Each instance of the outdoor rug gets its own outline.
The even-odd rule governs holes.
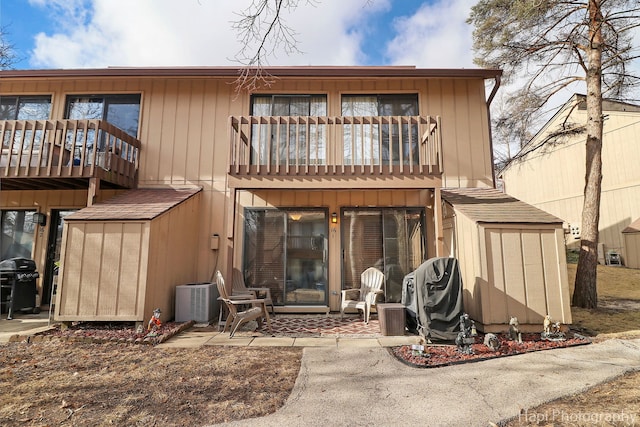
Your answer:
[[[262,334],[266,335],[293,337],[381,337],[380,325],[378,319],[371,319],[367,325],[361,318],[352,316],[346,316],[342,319],[338,316],[292,316],[279,315],[271,318],[272,333],[271,334],[265,324],[256,331]]]

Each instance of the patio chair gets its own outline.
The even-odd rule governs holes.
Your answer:
[[[360,288],[342,290],[341,305],[340,311],[342,319],[345,309],[356,309],[363,312],[365,324],[369,322],[371,310],[376,304],[378,299],[384,292],[382,288],[385,278],[383,273],[375,267],[368,267],[361,275],[361,284]]]
[[[247,296],[247,299],[239,299],[231,298],[226,289],[224,279],[220,271],[216,271],[215,275],[217,288],[220,295],[218,299],[224,302],[227,308],[229,313],[225,323],[223,333],[230,329],[230,338],[232,338],[241,325],[255,319],[261,327],[263,318],[266,320],[269,331],[272,330],[269,316],[264,299],[253,299]]]
[[[232,297],[235,297],[239,295],[251,295],[255,299],[264,299],[266,304],[271,307],[271,313],[275,318],[275,312],[271,294],[271,289],[267,287],[248,287],[246,286],[243,274],[239,269],[235,268],[232,271]]]

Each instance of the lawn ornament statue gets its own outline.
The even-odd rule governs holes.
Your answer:
[[[522,343],[522,335],[519,328],[519,322],[517,318],[518,317],[512,317],[510,318],[509,327],[509,336],[512,341],[515,341],[519,343]]]
[[[541,339],[549,341],[564,341],[566,338],[565,334],[561,330],[561,326],[560,322],[552,322],[550,315],[546,315],[543,324],[543,331],[541,334]]]
[[[153,311],[153,314],[151,318],[148,323],[147,330],[149,333],[148,332],[147,336],[156,336],[157,334],[158,329],[161,327],[162,323],[160,319],[161,312],[162,311],[158,308]]]
[[[492,333],[487,333],[484,338],[484,343],[487,347],[493,351],[498,351],[500,347],[500,341],[496,335]]]
[[[475,338],[477,335],[476,327],[475,326],[475,322],[471,320],[468,314],[465,313],[460,316],[460,331],[456,337],[455,342],[457,346],[459,352],[466,354],[474,354],[472,346],[475,342]]]

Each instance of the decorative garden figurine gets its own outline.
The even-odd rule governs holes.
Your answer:
[[[466,354],[474,354],[472,346],[475,342],[475,338],[477,335],[476,327],[475,326],[475,322],[471,320],[468,314],[465,313],[460,316],[460,331],[457,336],[455,340],[459,352]]]
[[[413,356],[419,356],[427,358],[430,357],[429,353],[425,351],[425,346],[421,344],[412,344],[411,347]]]
[[[512,317],[510,318],[509,327],[509,336],[511,340],[516,341],[519,343],[522,343],[522,335],[519,328],[519,322],[517,318],[518,317]]]
[[[153,311],[153,314],[148,324],[147,330],[152,333],[156,332],[161,326],[162,324],[160,318],[161,312],[162,311],[158,308]]]
[[[543,326],[543,333],[546,334],[550,334],[551,332],[551,324],[552,324],[550,315],[546,315],[544,319]]]
[[[543,331],[541,334],[541,339],[549,341],[564,341],[566,338],[565,334],[561,330],[561,326],[560,322],[552,322],[550,315],[546,315],[543,324]]]
[[[493,351],[498,351],[500,347],[500,342],[498,338],[495,334],[491,333],[487,333],[484,338],[484,343],[487,347]]]

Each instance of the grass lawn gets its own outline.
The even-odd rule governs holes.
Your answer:
[[[620,267],[598,266],[597,276],[598,308],[590,310],[572,307],[573,324],[574,328],[592,336],[597,336],[605,334],[625,334],[631,331],[640,331],[640,270]],[[573,294],[576,270],[576,264],[568,264],[568,273],[570,290]]]
[[[509,427],[538,425],[543,426],[631,426],[640,424],[640,371],[628,373],[610,382],[598,385],[582,393],[556,400],[535,408],[528,408],[525,416],[521,416],[503,425]],[[597,275],[598,309],[589,310],[572,307],[573,324],[571,328],[593,337],[595,342],[614,338],[629,339],[640,338],[640,270],[621,267],[598,266]],[[573,292],[577,264],[568,264],[568,274],[571,293]],[[569,418],[571,414],[584,414],[586,418],[577,420]]]

